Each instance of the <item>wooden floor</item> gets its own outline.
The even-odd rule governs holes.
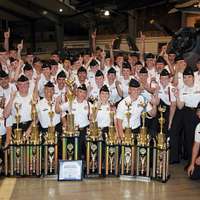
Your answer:
[[[117,178],[110,178],[93,180],[89,179],[90,180],[86,179],[81,182],[58,182],[55,180],[49,180],[41,178],[8,178],[0,179],[0,200],[6,200],[10,199],[15,200],[51,200],[68,200],[113,200],[121,199],[140,200],[167,200],[165,199],[174,200],[200,200],[200,181],[193,181],[189,180],[186,174],[183,170],[183,165],[180,164],[171,166],[171,179],[166,183],[162,183],[151,181],[150,183],[142,182],[121,181]]]

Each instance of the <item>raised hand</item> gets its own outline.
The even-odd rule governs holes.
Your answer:
[[[5,39],[9,39],[10,37],[10,29],[9,27],[7,32],[4,32],[4,37]]]

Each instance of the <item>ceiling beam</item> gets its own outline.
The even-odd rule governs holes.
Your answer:
[[[8,13],[9,14],[20,19],[24,20],[25,21],[29,21],[29,22],[34,20],[35,19],[28,16],[15,11],[15,10],[8,8],[6,8],[2,6],[0,6],[0,10],[1,10]]]
[[[40,6],[41,5],[36,4],[31,1],[23,0],[24,1],[18,0],[8,0],[16,4],[17,5],[22,7],[28,11],[30,10],[38,15],[46,18],[51,21],[55,23],[60,24],[61,18],[61,17],[49,10],[45,8]],[[47,11],[47,13],[45,14],[43,14],[43,11]]]

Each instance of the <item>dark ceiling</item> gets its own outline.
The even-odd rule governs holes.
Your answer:
[[[54,22],[58,22],[60,19],[64,19],[76,16],[84,17],[85,18],[89,18],[96,13],[99,9],[109,9],[115,12],[126,11],[132,9],[136,9],[140,8],[149,7],[172,2],[178,2],[175,0],[0,0],[0,19],[6,19],[10,21],[25,20],[29,20],[27,21],[34,20],[40,18],[46,18]],[[62,9],[62,12],[59,11]]]

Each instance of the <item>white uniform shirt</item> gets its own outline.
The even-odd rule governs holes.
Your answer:
[[[197,72],[194,72],[194,76],[195,82],[196,84],[200,84],[200,75],[199,71],[195,71]]]
[[[200,123],[198,123],[197,127],[196,125],[195,134],[194,141],[200,143]]]
[[[176,89],[170,84],[169,84],[164,88],[162,84],[159,84],[160,89],[159,89],[158,93],[158,97],[167,105],[169,105],[167,106],[171,105],[171,103],[176,101],[176,97],[174,95],[173,89],[174,90]]]
[[[129,77],[129,79],[125,80],[122,75],[119,79],[119,80],[121,83],[121,85],[120,86],[123,92],[123,98],[127,97],[128,95],[129,83],[132,77]]]
[[[109,127],[110,125],[110,105],[108,104],[104,104],[106,105],[101,105],[97,113],[97,118],[96,118],[98,125],[98,127],[102,128],[105,127]]]
[[[45,76],[42,74],[41,73],[41,77],[38,83],[38,92],[40,97],[44,97],[44,85],[50,80],[46,80]],[[51,77],[50,81],[53,83],[53,78]]]
[[[74,120],[75,126],[79,126],[77,127],[82,128],[89,125],[89,121],[88,116],[89,118],[89,113],[90,107],[89,109],[89,104],[85,99],[84,101],[80,103],[75,99],[72,104],[72,114],[74,114]],[[69,105],[67,101],[66,103],[62,104],[61,107],[62,112],[69,111]]]
[[[4,121],[5,121],[3,117],[3,110],[4,109],[0,108],[0,135],[5,135],[6,134],[6,130]]]
[[[126,104],[126,103],[132,103],[131,104],[130,110],[131,114],[130,123],[130,128],[134,129],[138,128],[141,124],[141,119],[140,119],[143,108],[140,104],[145,102],[144,98],[140,95],[136,101],[131,102],[131,100],[130,96],[127,97],[120,102],[117,109],[117,114],[116,116],[117,118],[122,120],[122,124],[123,128],[129,127],[128,126],[128,121],[126,115],[126,114],[128,111]],[[148,105],[147,103],[146,112],[149,112],[152,108],[152,107],[149,103]]]
[[[180,89],[180,101],[185,103],[186,108],[187,107],[196,108],[198,104],[200,101],[200,85],[195,84],[191,87],[189,87],[185,85]]]
[[[118,93],[115,82],[113,84],[109,85],[107,81],[105,84],[106,84],[109,90],[110,98],[109,96],[109,101],[112,103],[116,103],[121,100],[121,98]]]
[[[17,89],[15,85],[16,84],[9,83],[9,87],[6,89],[2,89],[4,88],[0,87],[0,96],[5,98],[5,99],[7,103],[10,97],[11,92],[16,91]],[[13,122],[13,118],[11,114],[7,119],[6,117],[6,126],[12,126]]]
[[[15,106],[16,104],[21,105],[19,111],[19,113],[21,116],[20,122],[25,122],[30,121],[32,120],[31,115],[31,105],[32,97],[32,93],[29,91],[28,95],[25,97],[20,96],[19,92],[17,92],[16,96],[13,102],[11,113],[13,119],[13,123],[16,123],[15,117],[16,115],[16,111]]]
[[[49,105],[47,100],[44,98],[40,100],[37,105],[38,119],[42,127],[43,128],[47,128],[51,125],[50,122],[49,112],[51,111],[50,105]],[[55,102],[53,101],[52,111],[54,112],[53,121],[53,126],[58,125],[56,124],[60,123],[60,114],[57,114],[55,111]]]

